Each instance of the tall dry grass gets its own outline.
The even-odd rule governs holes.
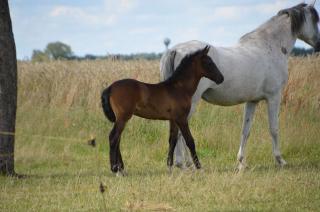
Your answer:
[[[21,62],[18,64],[19,78],[19,105],[31,105],[57,107],[61,108],[82,107],[92,110],[97,110],[100,106],[100,97],[102,89],[114,81],[123,78],[131,78],[154,83],[159,81],[159,62],[142,60],[128,61],[97,60],[95,61],[57,61],[42,63]]]
[[[19,77],[19,105],[32,105],[68,108],[73,107],[84,107],[91,110],[99,110],[100,106],[100,96],[102,89],[114,81],[125,78],[132,78],[146,82],[155,83],[159,81],[159,61],[149,61],[145,60],[125,61],[99,60],[95,61],[58,61],[43,63],[20,62],[18,65]],[[320,58],[315,56],[309,57],[298,57],[290,58],[289,65],[289,80],[283,94],[283,102],[286,107],[294,107],[298,110],[308,107],[315,109],[319,109],[320,95]]]
[[[310,56],[308,57],[294,57],[289,60],[289,79],[287,85],[284,90],[283,97],[283,102],[286,107],[294,107],[296,112],[300,110],[309,108],[313,110],[318,110],[319,112],[320,106],[320,56]]]

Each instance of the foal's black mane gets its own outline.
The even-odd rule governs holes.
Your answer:
[[[291,29],[293,34],[295,34],[299,32],[304,22],[306,21],[305,12],[304,10],[308,5],[304,3],[302,3],[290,8],[284,9],[278,12],[278,16],[283,15],[285,15],[284,14],[289,16],[291,20]],[[310,6],[309,8],[311,12],[312,18],[315,23],[318,23],[319,21],[319,15],[315,8]]]
[[[194,56],[204,50],[202,49],[200,49],[192,53],[187,55],[183,58],[178,66],[171,76],[171,77],[163,82],[170,83],[177,80],[181,75],[183,75],[184,70],[191,65],[192,61],[192,59]],[[176,54],[174,53],[173,55],[169,55],[174,58],[171,58],[170,58],[172,62],[172,67],[174,63],[173,61]]]

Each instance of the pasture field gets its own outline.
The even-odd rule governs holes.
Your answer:
[[[281,149],[288,166],[281,169],[276,167],[271,151],[271,139],[268,128],[265,103],[259,103],[246,151],[246,160],[248,167],[244,172],[236,174],[234,170],[240,137],[243,105],[228,107],[213,106],[202,101],[189,125],[196,141],[199,158],[203,166],[201,171],[174,169],[172,176],[167,173],[166,160],[168,145],[168,123],[163,121],[152,121],[134,117],[128,124],[122,136],[121,149],[128,176],[124,177],[115,177],[109,169],[107,137],[112,126],[104,116],[100,107],[100,93],[105,86],[115,80],[123,78],[134,78],[147,82],[159,82],[159,61],[72,61],[61,61],[41,63],[19,62],[18,66],[19,78],[19,85],[15,159],[17,172],[27,176],[23,179],[0,177],[0,211],[156,211],[318,211],[320,207],[320,57],[290,58],[289,82],[284,91],[280,117],[280,133]],[[86,143],[91,136],[96,137],[97,146],[93,148]],[[100,194],[99,187],[101,181],[105,187],[105,192]]]

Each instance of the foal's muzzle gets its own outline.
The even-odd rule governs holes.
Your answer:
[[[222,75],[221,74],[215,82],[218,84],[221,84],[224,80],[224,76]]]
[[[316,44],[315,49],[314,47],[315,52],[320,52],[320,42],[319,40]]]

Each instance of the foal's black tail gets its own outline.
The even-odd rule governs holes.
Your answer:
[[[111,106],[110,103],[109,99],[110,99],[111,86],[108,87],[108,88],[103,91],[101,96],[102,106],[105,116],[107,117],[109,121],[114,122],[115,122],[116,118]]]

